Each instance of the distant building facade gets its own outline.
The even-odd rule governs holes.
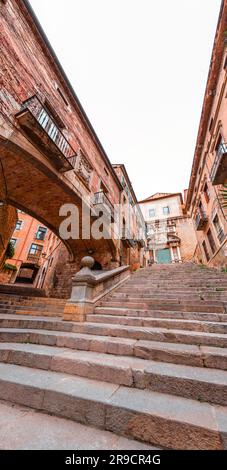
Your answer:
[[[49,278],[51,269],[53,270],[55,258],[57,254],[57,250],[61,243],[57,236],[38,221],[18,209],[17,221],[10,241],[14,248],[14,253],[13,258],[6,260],[7,265],[15,266],[16,270],[2,270],[1,277],[1,282],[18,283],[29,284],[39,288],[43,288],[51,282]]]
[[[184,261],[188,261],[192,260],[196,245],[196,239],[194,227],[192,221],[185,213],[183,201],[181,193],[157,193],[139,202],[140,206],[147,225],[147,233],[149,253],[149,261],[160,264],[176,263]]]
[[[208,77],[198,134],[186,204],[186,209],[194,222],[197,238],[197,246],[195,254],[195,261],[217,267],[227,267],[227,228],[226,209],[223,208],[222,193],[223,184],[227,183],[227,3],[225,0],[222,5],[217,28]]]
[[[146,224],[140,207],[125,167],[123,164],[115,164],[113,167],[123,188],[121,195],[120,212],[120,218],[119,222],[120,230],[120,260],[122,265],[130,265],[132,271],[146,265],[146,254],[145,250],[146,246]]]

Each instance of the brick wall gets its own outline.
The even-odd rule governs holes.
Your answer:
[[[182,219],[178,219],[176,225],[177,234],[181,241],[180,249],[182,261],[191,261],[193,258],[197,243],[197,240],[193,222],[191,218],[186,218],[186,217]]]
[[[0,206],[0,267],[2,263],[3,263],[5,251],[7,247],[8,243],[9,240],[13,232],[16,222],[17,218],[17,214],[15,208],[11,206],[7,205],[2,205],[4,206]]]

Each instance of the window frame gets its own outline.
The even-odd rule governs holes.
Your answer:
[[[149,218],[151,218],[155,217],[156,212],[155,209],[156,208],[150,208],[152,209],[148,209]],[[152,211],[153,215],[150,214]]]
[[[164,215],[169,215],[170,213],[170,207],[169,206],[166,206],[162,207],[163,216]],[[165,209],[169,210],[168,211],[166,214]]]
[[[19,221],[18,219],[15,226],[15,230],[17,231],[20,231],[22,228],[23,224],[23,220],[19,219]],[[19,229],[17,226],[18,222],[20,224]]]

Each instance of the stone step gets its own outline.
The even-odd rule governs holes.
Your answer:
[[[69,347],[75,349],[93,350],[99,352],[107,352],[125,355],[131,355],[133,346],[137,340],[141,340],[201,345],[208,345],[223,348],[227,347],[227,335],[219,333],[211,333],[176,329],[172,329],[149,327],[149,328],[111,324],[93,323],[75,323],[72,328],[71,332],[32,329],[6,328],[0,328],[0,342],[25,342]]]
[[[133,309],[138,309],[161,310],[169,310],[171,309],[177,311],[189,311],[221,313],[225,313],[225,302],[203,302],[205,301],[197,302],[194,301],[190,302],[177,302],[179,303],[168,301],[154,301],[145,302],[144,300],[132,301],[123,300],[119,301],[110,299],[108,300],[102,300],[98,302],[98,306],[105,307],[123,307]]]
[[[57,372],[52,372],[8,364],[0,364],[0,399],[6,400],[58,416],[71,419],[83,424],[97,427],[130,438],[171,449],[208,449],[213,450],[225,448],[225,436],[227,432],[227,427],[226,423],[227,411],[226,407],[213,405],[196,401],[188,398],[179,397],[149,390],[141,390],[85,378],[77,377]]]
[[[26,305],[47,306],[51,306],[50,307],[54,305],[59,308],[64,306],[66,301],[63,299],[56,299],[56,300],[52,298],[39,299],[31,298],[17,298],[13,299],[9,298],[4,298],[0,297],[0,304],[3,305]]]
[[[57,316],[60,318],[63,316],[63,311],[61,312],[57,311],[49,310],[42,309],[38,310],[37,309],[31,310],[26,309],[26,308],[18,310],[17,308],[13,308],[9,309],[0,308],[0,314],[8,314],[9,312],[14,313],[18,315],[40,316],[54,317]]]
[[[97,314],[89,314],[86,318],[88,322],[95,323],[103,323],[134,326],[147,327],[158,327],[170,329],[172,328],[177,329],[182,329],[187,330],[214,333],[227,333],[227,314],[226,317],[226,322],[203,321],[195,320],[194,321],[190,320],[165,319],[141,317],[140,318],[127,316],[128,317],[119,316],[105,315],[101,315]]]
[[[133,313],[131,310],[131,316],[126,316],[106,314],[87,314],[87,323],[97,323],[118,325],[124,325],[144,327],[148,326],[157,328],[176,329],[182,329],[192,331],[200,331],[218,333],[225,333],[227,328],[227,315],[210,314],[211,318],[208,322],[206,319],[198,320],[195,313],[195,319],[186,319],[182,318],[178,319],[172,315],[172,318],[160,318],[158,315],[157,318],[140,317],[133,317]],[[56,316],[48,320],[44,317],[30,318],[25,315],[19,317],[16,315],[0,315],[0,328],[21,328],[42,329],[56,331],[72,332],[77,330],[79,324],[72,322],[65,322],[61,320]],[[225,317],[223,322],[220,316]],[[78,328],[87,328],[82,325]]]
[[[122,356],[119,362],[119,357],[110,354],[98,353],[87,351],[75,351],[61,348],[28,344],[6,343],[0,345],[0,362],[68,374],[141,389],[148,389],[164,393],[181,396],[187,398],[191,398],[221,405],[227,405],[227,372],[222,370],[215,370],[211,368],[170,364],[132,357]]]
[[[134,348],[134,353],[136,357],[142,358],[154,361],[164,362],[168,363],[189,365],[197,367],[207,367],[216,369],[227,370],[227,348],[223,348],[186,344],[180,344],[164,342],[150,341],[144,341],[142,340],[137,342]]]
[[[29,286],[14,284],[0,284],[0,295],[2,294],[15,295],[25,295],[37,297],[46,297],[45,290],[38,288],[34,288],[33,286]]]
[[[135,282],[129,281],[124,284],[127,287],[133,287],[137,288],[144,287],[142,288],[153,287],[170,287],[174,288],[179,285],[183,288],[197,287],[198,288],[201,286],[206,287],[210,287],[214,288],[221,287],[225,287],[225,289],[227,285],[227,281],[219,280],[205,280],[201,278],[200,280],[194,280],[196,279],[189,280],[185,282],[181,279],[175,281],[171,279],[165,281],[163,280],[159,280],[155,281],[150,279],[147,281],[141,279]]]
[[[217,313],[193,312],[176,311],[170,310],[171,311],[165,310],[158,310],[128,309],[120,307],[95,307],[95,314],[109,315],[114,316],[128,316],[138,318],[136,317],[155,318],[162,318],[183,319],[194,320],[209,321],[213,321],[217,322],[218,321],[223,322],[227,321],[227,313],[221,314]]]
[[[223,293],[215,293],[211,294],[201,293],[196,294],[192,293],[184,294],[173,294],[163,293],[156,292],[147,294],[133,293],[134,294],[127,293],[123,293],[115,292],[105,297],[105,300],[109,300],[118,301],[122,300],[125,301],[131,301],[136,302],[140,301],[145,302],[155,302],[155,301],[159,302],[161,301],[165,303],[167,302],[176,303],[187,303],[192,301],[196,303],[202,301],[209,303],[218,302],[223,302],[227,303],[227,293],[223,295]]]
[[[153,294],[154,293],[158,293],[162,294],[168,293],[173,294],[171,293],[177,294],[186,293],[184,294],[200,293],[204,292],[208,294],[212,294],[220,292],[221,293],[226,294],[227,290],[227,288],[215,287],[187,287],[189,288],[177,286],[177,288],[173,290],[173,288],[168,286],[164,287],[160,286],[156,287],[150,286],[151,287],[137,288],[133,289],[133,293],[139,293],[141,292],[145,294],[149,293]],[[123,284],[118,290],[117,288],[117,292],[122,293],[132,293],[132,288],[128,287]]]
[[[78,451],[89,450],[95,451],[104,449],[113,450],[134,450],[141,451],[158,449],[150,445],[122,437],[108,431],[96,429],[94,434],[94,428],[92,427],[77,423],[68,419],[60,418],[23,406],[13,404],[5,401],[0,401],[0,423],[4,423],[0,428],[0,434],[1,450],[65,450],[77,449]]]
[[[0,330],[0,343],[4,342],[27,343],[62,347],[79,350],[101,352],[109,354],[124,355],[130,356],[133,355],[133,348],[136,342],[135,339],[120,337],[114,337],[103,335],[84,334],[58,331],[32,329],[2,328]]]

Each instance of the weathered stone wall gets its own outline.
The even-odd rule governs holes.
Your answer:
[[[57,235],[59,226],[62,219],[59,215],[59,208],[64,204],[69,203],[74,204],[80,209],[80,229],[81,227],[81,208],[82,198],[90,196],[93,200],[94,193],[99,191],[101,183],[105,185],[111,204],[119,203],[121,186],[109,160],[98,138],[69,83],[65,77],[56,59],[26,6],[22,0],[9,0],[4,3],[0,2],[1,26],[1,46],[0,67],[2,84],[1,93],[0,136],[1,158],[4,165],[8,188],[7,198],[27,213],[35,217],[50,229]],[[48,155],[40,149],[38,143],[34,144],[30,134],[23,132],[15,115],[21,110],[22,103],[33,95],[37,96],[55,120],[67,140],[78,155],[84,155],[85,159],[80,159],[80,164],[74,170],[63,173],[58,172]],[[118,241],[112,240],[112,247],[102,239],[78,243],[71,239],[67,242],[72,254],[77,256],[79,252],[81,258],[91,249],[101,253],[105,251],[108,259],[108,253],[112,251],[110,258],[118,253],[117,247]],[[89,181],[86,183],[86,173],[88,166],[91,171]]]
[[[17,218],[17,214],[15,208],[11,206],[7,205],[3,204],[5,205],[0,206],[0,268],[2,264],[3,264],[5,252],[6,248],[7,248],[8,242],[14,230]]]
[[[177,219],[176,222],[176,228],[177,234],[181,241],[180,248],[180,250],[182,261],[191,261],[193,258],[197,243],[197,240],[193,221],[189,218],[185,217],[186,218]]]

